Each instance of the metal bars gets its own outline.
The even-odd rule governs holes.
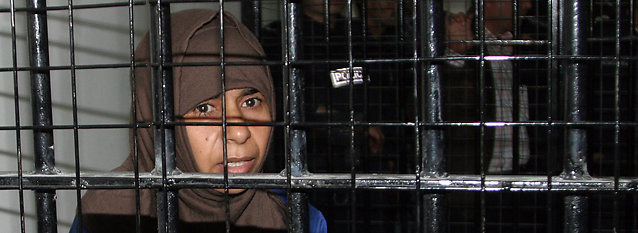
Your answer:
[[[158,174],[162,176],[162,187],[157,194],[157,200],[158,232],[163,233],[171,233],[178,232],[177,227],[178,218],[177,207],[177,191],[167,188],[168,179],[167,175],[177,173],[175,158],[175,137],[174,126],[168,125],[175,120],[174,114],[173,91],[173,77],[172,66],[165,65],[172,62],[170,5],[158,1],[152,4],[151,11],[152,24],[151,31],[151,38],[155,38],[151,43],[151,64],[153,64],[153,82],[154,112],[153,117],[155,128],[154,132],[155,138],[154,146],[155,154],[155,163],[156,167],[152,173]]]
[[[284,68],[283,72],[285,81],[287,77],[287,112],[285,117],[286,122],[295,123],[305,122],[304,111],[304,84],[302,76],[303,72],[300,68],[291,66],[292,63],[300,59],[301,55],[300,36],[303,25],[300,19],[301,15],[301,10],[300,3],[296,2],[284,1],[284,15],[286,20],[282,22],[282,27],[289,30],[282,30],[282,45],[284,56]],[[309,232],[308,217],[308,194],[301,191],[292,189],[292,178],[308,175],[305,152],[306,150],[306,131],[294,128],[289,125],[285,128],[286,148],[286,176],[289,183],[287,196],[289,205],[288,206],[290,213],[290,223],[289,227],[291,232]]]
[[[29,50],[30,52],[30,66],[44,69],[31,71],[33,125],[41,128],[34,131],[35,166],[37,173],[44,174],[56,174],[53,140],[53,130],[49,128],[53,125],[52,115],[50,73],[47,69],[49,65],[49,51],[47,23],[47,11],[42,9],[46,7],[46,1],[42,0],[34,0],[32,1],[27,1],[27,6],[33,10],[27,13],[28,17]],[[36,199],[38,218],[38,232],[45,233],[57,233],[56,192],[54,188],[49,190],[40,190],[36,192]]]
[[[138,122],[137,117],[136,95],[135,68],[135,37],[134,14],[134,0],[129,0],[128,11],[128,19],[129,23],[128,28],[129,36],[129,70],[131,81],[130,80],[131,90],[130,89],[131,96],[131,122]],[[134,151],[132,152],[134,176],[135,204],[136,209],[135,216],[135,232],[141,232],[141,215],[140,211],[141,205],[140,195],[139,170],[139,159],[138,148],[139,146],[137,140],[133,140],[131,148]],[[138,132],[137,127],[133,127],[131,131],[131,138],[137,138]],[[81,225],[81,216],[79,224]],[[80,203],[79,207],[81,207]]]
[[[615,56],[597,56],[586,53],[591,1],[547,1],[549,27],[547,40],[487,41],[483,38],[469,43],[480,43],[481,51],[488,45],[545,45],[546,55],[496,57],[485,54],[455,58],[446,57],[443,52],[443,7],[441,1],[412,1],[415,12],[414,23],[418,28],[414,30],[414,57],[404,57],[376,59],[353,57],[353,21],[349,18],[349,57],[346,62],[350,68],[358,64],[393,63],[413,65],[415,106],[418,110],[414,120],[399,122],[375,122],[354,120],[352,85],[350,85],[350,116],[347,122],[312,122],[304,116],[304,73],[300,66],[317,63],[333,64],[345,61],[326,60],[301,60],[301,10],[299,1],[283,2],[282,58],[283,83],[276,83],[284,88],[285,119],[268,125],[285,128],[286,146],[286,177],[276,174],[243,174],[230,177],[226,174],[180,174],[175,167],[174,131],[173,107],[171,60],[169,2],[161,1],[151,3],[153,59],[149,65],[153,67],[154,76],[155,116],[153,124],[155,136],[156,170],[148,174],[92,173],[77,169],[75,174],[56,171],[53,147],[53,130],[72,129],[76,132],[81,129],[134,127],[130,125],[79,125],[75,118],[73,125],[54,125],[52,119],[50,71],[55,70],[129,67],[134,70],[133,55],[129,64],[89,65],[51,66],[48,61],[48,39],[46,11],[63,8],[47,8],[45,2],[33,0],[23,11],[27,11],[29,26],[30,67],[0,68],[4,71],[10,70],[16,73],[15,90],[17,96],[17,71],[31,71],[34,126],[20,126],[17,106],[15,126],[0,126],[0,130],[15,130],[18,135],[18,159],[21,159],[19,130],[33,130],[35,137],[36,173],[31,174],[22,170],[0,174],[0,189],[35,190],[37,201],[39,232],[57,232],[56,190],[146,188],[158,190],[158,229],[162,232],[178,232],[177,190],[185,188],[245,188],[288,189],[290,232],[308,232],[307,203],[312,201],[308,194],[317,190],[350,190],[351,231],[359,230],[355,217],[359,216],[357,190],[412,190],[418,197],[417,232],[446,232],[449,225],[446,192],[472,191],[481,193],[481,202],[492,192],[523,193],[533,192],[547,194],[549,207],[552,197],[565,194],[562,204],[564,215],[563,232],[590,232],[588,219],[591,212],[589,194],[614,193],[614,214],[618,214],[622,194],[634,195],[638,188],[637,177],[622,178],[620,174],[620,141],[622,129],[633,129],[635,135],[637,122],[621,120],[620,101],[622,97],[620,83],[621,64],[625,61],[635,64],[635,57],[623,57],[621,43],[626,38],[616,37]],[[452,60],[480,61],[482,73],[489,68],[486,62],[500,59],[515,61],[534,60],[547,62],[546,121],[489,122],[485,116],[486,94],[481,88],[481,119],[475,122],[444,122],[441,113],[441,82],[440,63]],[[523,175],[495,175],[486,173],[487,164],[482,164],[480,174],[446,174],[442,128],[451,127],[471,127],[481,130],[480,140],[484,140],[487,130],[494,127],[524,127],[541,127],[547,134],[547,158],[563,157],[562,173],[554,174],[549,168],[545,174]],[[365,174],[356,172],[354,159],[355,127],[388,126],[414,129],[416,162],[413,174]],[[351,158],[353,168],[351,174],[308,173],[305,129],[314,127],[347,127],[351,132],[350,150],[335,152],[341,158]],[[586,97],[589,90],[586,62],[602,60],[616,62],[614,94],[615,121],[591,120],[585,114],[589,107]],[[587,172],[589,128],[614,128],[614,177],[593,177]],[[260,2],[245,2],[243,18],[251,20],[251,28],[259,32],[261,21]],[[483,0],[476,0],[478,20],[477,35],[484,38]],[[69,5],[70,24],[73,22],[72,10],[90,7]],[[481,163],[485,160],[486,142],[481,142]],[[564,132],[564,142],[553,141],[554,135]],[[486,231],[487,220],[480,219],[479,230]],[[484,218],[488,207],[483,203],[479,217]],[[564,151],[554,151],[553,145],[564,144]],[[621,15],[621,1],[616,1],[616,14]],[[617,18],[616,35],[620,34],[622,26]],[[144,3],[129,1],[129,8]],[[486,77],[480,77],[482,87],[486,87]],[[133,31],[131,22],[131,51],[133,47]],[[614,215],[614,225],[619,224],[619,217]],[[559,109],[565,110],[563,117],[558,116]],[[548,158],[547,168],[554,164]],[[324,2],[324,8],[329,8],[329,2]],[[79,153],[75,159],[79,167]],[[565,95],[557,97],[562,90]],[[231,231],[227,221],[226,230]]]
[[[420,16],[421,41],[419,42],[420,54],[425,57],[431,58],[443,55],[443,35],[444,37],[443,27],[445,18],[443,15],[443,5],[441,1],[418,1],[420,13],[416,15]],[[440,65],[435,63],[428,64],[423,64],[420,69],[425,75],[425,79],[421,79],[425,89],[422,93],[421,98],[423,104],[421,116],[424,121],[429,123],[442,122],[441,109],[441,76]],[[443,131],[438,128],[426,128],[423,132],[421,145],[425,148],[421,151],[423,164],[419,182],[423,177],[434,178],[442,178],[446,176],[445,167],[445,158],[443,152]],[[428,193],[423,196],[423,227],[422,232],[446,232],[447,228],[444,216],[446,216],[446,207],[444,194],[438,193]]]
[[[567,0],[565,1],[560,1],[561,16],[559,25],[561,29],[561,55],[565,55],[576,56],[584,54],[586,50],[586,45],[583,39],[587,33],[587,29],[586,22],[588,14],[587,9],[587,1],[579,1]],[[585,95],[586,78],[585,75],[587,71],[584,63],[579,61],[570,60],[561,62],[564,69],[564,77],[566,85],[566,120],[570,122],[577,122],[585,120],[585,113],[587,106]],[[587,171],[586,157],[587,153],[587,134],[585,129],[575,127],[566,129],[566,147],[564,165],[562,176],[568,179],[589,179],[590,177]],[[586,232],[589,230],[587,218],[588,210],[588,197],[584,196],[569,195],[565,197],[564,207],[565,215],[565,220],[564,231],[569,233]]]
[[[10,0],[11,26],[11,34],[12,38],[11,43],[12,52],[11,53],[13,81],[14,87],[13,89],[15,110],[15,123],[16,129],[19,129],[21,125],[20,117],[19,98],[19,93],[17,65],[17,53],[16,30],[16,23],[15,4],[14,0]],[[20,130],[16,130],[16,140],[17,168],[18,172],[17,176],[18,180],[18,194],[19,204],[20,224],[20,229],[22,233],[25,233],[25,218],[23,217],[25,213],[23,181],[22,182],[23,174],[23,162],[22,143]]]
[[[452,174],[445,177],[437,178],[422,177],[418,189],[425,191],[480,191],[482,187],[488,191],[563,193],[576,192],[582,193],[613,192],[617,185],[619,192],[635,192],[638,188],[638,181],[634,178],[620,178],[616,184],[613,177],[605,177],[582,180],[565,179],[560,176],[551,176],[551,183],[547,182],[548,176],[530,175],[521,176],[493,175],[485,176],[485,185],[481,186],[481,175],[456,175]],[[299,177],[293,177],[289,180],[276,174],[265,174],[238,174],[228,179],[229,188],[256,188],[283,189],[287,188],[303,190],[346,189],[351,188],[351,174],[314,173]],[[356,189],[380,190],[384,189],[401,190],[417,190],[417,184],[413,174],[364,174],[358,173],[354,185]],[[133,174],[114,172],[108,173],[82,172],[81,182],[91,189],[133,189],[135,178]],[[32,174],[23,174],[23,186],[25,190],[67,189],[75,189],[75,173],[59,173],[54,175]],[[183,173],[178,175],[168,175],[172,182],[166,185],[170,189],[190,188],[207,188],[224,189],[224,177],[220,174],[203,174]],[[140,188],[148,188],[157,189],[162,187],[162,176],[142,173],[139,178]],[[0,183],[3,189],[18,189],[19,181],[15,172],[0,173]]]

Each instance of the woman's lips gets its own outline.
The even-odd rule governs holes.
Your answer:
[[[254,162],[254,158],[249,160],[229,161],[228,162],[228,173],[249,173],[251,170]],[[221,163],[217,165],[219,169],[222,173],[224,168],[223,163]]]

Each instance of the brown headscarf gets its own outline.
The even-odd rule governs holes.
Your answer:
[[[221,15],[217,12],[199,9],[182,11],[171,15],[173,63],[205,62],[220,62],[220,17],[224,16],[224,56],[226,62],[251,61],[262,61],[265,55],[258,41],[249,30],[230,14]],[[275,230],[286,229],[285,218],[285,208],[278,196],[266,191],[250,189],[238,194],[230,196],[230,220],[233,226]],[[182,116],[202,102],[221,94],[221,67],[214,66],[174,66],[173,71],[175,115]],[[82,199],[82,213],[86,220],[85,226],[90,230],[103,227],[99,225],[110,224],[99,216],[132,216],[136,215],[134,190],[89,190]],[[179,199],[178,203],[180,220],[187,223],[220,223],[226,221],[224,195],[211,189],[180,189],[178,195]],[[273,83],[267,66],[259,65],[226,65],[225,72],[226,90],[241,88],[255,88],[263,94],[268,102],[272,118],[275,119],[275,105]],[[152,87],[150,67],[135,68],[136,118],[138,122],[152,122]],[[152,129],[138,129],[136,138],[131,137],[131,151],[133,151],[133,140],[137,140],[137,146],[139,173],[149,172],[154,168],[153,135]],[[176,131],[177,168],[184,172],[198,172],[184,126],[178,126]],[[156,214],[155,190],[141,189],[140,194],[141,205],[140,212],[142,216],[154,218]],[[137,62],[149,62],[149,38],[148,33],[139,44],[135,52]],[[133,154],[131,154],[116,171],[134,171]]]

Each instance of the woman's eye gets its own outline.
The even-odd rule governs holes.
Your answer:
[[[203,104],[198,105],[196,108],[197,111],[201,113],[209,113],[207,112],[211,111],[212,107],[210,104],[203,103]]]
[[[247,99],[242,103],[242,107],[248,108],[252,108],[258,106],[261,102],[262,100],[256,97],[252,97]]]

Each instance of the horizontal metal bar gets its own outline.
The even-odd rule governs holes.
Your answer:
[[[485,191],[538,192],[589,192],[614,191],[614,177],[599,177],[588,179],[565,179],[558,176],[549,177],[545,176],[497,175],[485,175]],[[412,174],[356,174],[355,189],[386,189],[415,190],[417,186],[416,176]],[[449,175],[442,178],[420,177],[420,189],[430,191],[481,191],[481,175]],[[135,180],[133,172],[82,172],[81,177],[81,189],[133,189]],[[351,189],[351,173],[335,174],[317,173],[299,177],[295,176],[291,177],[291,188],[298,189]],[[229,188],[245,188],[282,189],[289,188],[287,178],[276,173],[262,173],[258,174],[229,174]],[[23,174],[23,189],[37,190],[42,189],[76,189],[76,173],[63,173],[48,175],[36,174],[31,172]],[[192,188],[223,188],[224,184],[223,174],[187,173],[176,175],[167,175],[167,188],[175,189]],[[147,189],[162,188],[162,176],[148,173],[140,173],[140,189]],[[0,189],[5,190],[18,189],[18,172],[5,172],[0,174]],[[618,191],[638,191],[638,177],[632,178],[622,178],[618,180]]]
[[[79,129],[120,129],[143,128],[149,128],[153,125],[150,123],[140,123],[135,125],[129,124],[85,124],[87,125],[78,124],[77,127]],[[44,129],[63,130],[73,129],[77,126],[71,125],[53,125],[51,126],[22,126],[18,127],[12,126],[0,126],[0,131],[7,130],[15,131],[16,130],[40,130]]]
[[[489,61],[499,60],[520,61],[539,61],[562,60],[589,61],[614,61],[618,60],[625,61],[634,61],[638,59],[634,56],[622,56],[618,57],[612,56],[593,56],[581,55],[577,56],[565,55],[554,55],[550,56],[532,55],[522,55],[490,56],[491,55],[482,56],[476,55],[472,56],[465,55],[461,56],[451,56],[431,57],[409,58],[376,59],[353,59],[352,62],[354,66],[365,64],[384,63],[402,64],[400,63],[408,64],[416,62],[441,62],[457,60],[478,61],[482,60]],[[343,59],[321,59],[305,60],[301,59],[299,60],[290,62],[290,66],[305,65],[319,65],[342,64],[349,64],[349,60]],[[278,62],[276,63],[269,63],[267,64],[283,65],[283,62]]]
[[[32,66],[14,67],[0,67],[0,72],[29,71],[42,71],[65,70],[69,70],[73,69],[78,70],[101,69],[122,68],[130,68],[132,63],[109,63],[107,64],[99,64],[77,65],[71,66],[67,65],[57,66],[33,67]],[[221,66],[221,62],[188,62],[178,63],[168,62],[161,65],[164,67],[179,67],[202,66]],[[266,65],[281,65],[281,62],[253,61],[225,61],[224,64],[230,66],[243,66]],[[134,67],[144,67],[148,66],[157,67],[161,64],[156,63],[140,62],[133,62]]]
[[[526,55],[524,56],[484,56],[483,59],[487,61],[494,60],[525,61],[573,60],[590,61],[633,61],[638,60],[638,57],[632,56],[566,56],[562,55],[550,56]],[[27,71],[38,71],[71,70],[72,66],[65,65],[61,66],[31,67],[0,67],[0,72]],[[353,65],[370,64],[377,64],[390,63],[394,64],[401,63],[414,63],[415,59],[409,58],[393,58],[391,59],[353,59]],[[72,68],[76,70],[119,68],[131,68],[131,63],[114,63],[110,64],[100,64],[76,65]],[[290,62],[291,66],[299,65],[320,64],[347,64],[350,60],[338,59],[317,59],[315,60],[299,60]],[[425,62],[430,61],[450,61],[454,60],[477,61],[482,58],[479,56],[446,56],[444,57],[429,57],[416,59],[416,60]],[[202,66],[206,65],[211,66],[219,66],[220,62],[190,62],[188,63],[166,63],[162,66],[169,67]],[[258,62],[225,62],[226,65],[240,66],[259,65],[283,65],[282,61],[260,61]],[[149,64],[145,62],[134,63],[134,67],[157,66],[160,64]]]
[[[71,8],[75,10],[78,9],[92,9],[96,8],[119,7],[128,7],[130,3],[127,1],[123,2],[104,3],[88,4],[73,4]],[[53,6],[49,6],[36,9],[39,11],[52,11],[69,10],[69,5],[65,4],[66,5]],[[35,8],[24,7],[19,8],[15,8],[15,12],[35,11]],[[147,1],[143,0],[133,1],[133,5],[145,5]],[[11,12],[11,8],[0,8],[0,13],[6,13]]]
[[[589,121],[581,122],[564,122],[560,121],[550,122],[528,121],[521,121],[519,122],[422,122],[418,125],[425,127],[480,127],[484,125],[486,127],[527,126],[540,127],[575,127],[598,128],[629,127],[634,127],[638,126],[638,122]],[[280,127],[289,125],[294,128],[311,127],[350,127],[351,123],[344,121],[342,122],[313,122],[293,123],[279,122],[257,123],[250,123],[228,122],[227,126],[269,126]],[[129,124],[82,124],[76,125],[80,129],[106,129],[129,128],[148,128],[155,124],[152,123],[140,123],[135,125]],[[412,127],[416,126],[414,122],[353,122],[353,126],[377,126]],[[75,125],[54,125],[50,126],[20,126],[19,130],[29,130],[52,129],[56,130],[74,129]],[[203,126],[221,126],[223,123],[215,122],[167,122],[165,126],[188,126],[192,125]],[[15,131],[19,127],[11,126],[0,126],[0,131],[7,130]]]
[[[132,65],[130,63],[114,63],[110,64],[100,64],[82,65],[68,66],[70,65],[62,66],[56,66],[34,67],[16,67],[18,68],[10,67],[0,67],[0,72],[26,71],[43,71],[66,70],[71,70],[72,68],[76,70],[100,69],[123,68],[129,69]],[[135,67],[146,67],[148,64],[144,62],[135,63]]]
[[[445,42],[449,44],[456,43],[478,44],[495,45],[507,46],[516,45],[546,45],[550,43],[548,40],[526,40],[515,39],[511,40],[449,40]]]
[[[73,4],[71,8],[75,10],[80,9],[94,9],[112,7],[127,7],[131,4],[127,1],[122,2],[103,3],[85,4]],[[217,3],[217,1],[205,0],[162,0],[162,3],[199,3],[204,2],[213,3]],[[69,10],[69,5],[61,5],[59,6],[49,6],[38,10],[54,11]],[[138,1],[133,1],[133,5],[136,6],[146,5],[148,1],[144,0],[136,0]],[[15,8],[15,12],[33,11],[33,8],[29,8],[22,7],[20,8]],[[6,13],[11,12],[11,8],[0,8],[0,13]],[[246,0],[223,0],[226,2],[237,2],[244,1]]]

